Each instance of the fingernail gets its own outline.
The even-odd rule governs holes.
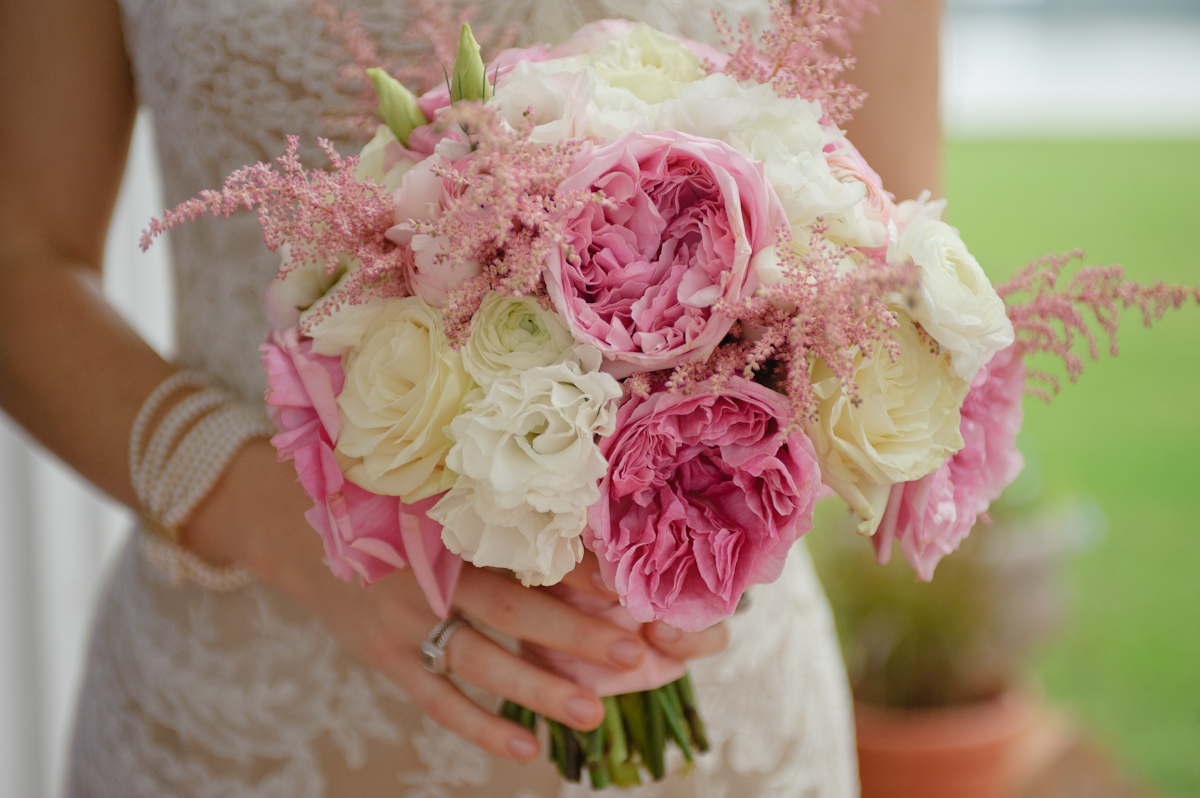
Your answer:
[[[665,643],[673,643],[679,641],[682,635],[681,631],[662,622],[655,622],[651,630],[651,634],[657,641]]]
[[[520,759],[527,760],[533,758],[538,753],[538,744],[533,740],[524,736],[514,736],[508,741],[507,748],[512,755]]]
[[[586,725],[594,723],[599,713],[599,707],[596,701],[586,698],[577,696],[566,701],[565,706],[568,715],[577,722],[581,724]]]
[[[636,642],[625,640],[614,642],[610,647],[609,652],[610,660],[622,667],[635,667],[640,664],[645,650],[642,645]]]

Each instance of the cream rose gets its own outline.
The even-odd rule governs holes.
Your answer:
[[[622,395],[619,383],[607,373],[583,370],[574,361],[529,369],[494,381],[487,392],[474,391],[470,408],[451,423],[451,434],[455,442],[447,457],[447,466],[460,475],[454,487],[429,512],[429,516],[443,524],[443,540],[449,550],[480,566],[504,567],[515,572],[525,584],[555,584],[580,560],[587,508],[599,499],[598,483],[608,466],[594,439],[614,432],[616,400]]]
[[[472,320],[470,334],[462,352],[464,366],[476,383],[486,389],[497,379],[514,376],[525,370],[577,359],[573,350],[575,342],[566,326],[554,312],[543,308],[534,298],[504,296],[494,292],[486,296]]]
[[[993,355],[1013,343],[1014,331],[1003,303],[976,259],[971,255],[955,229],[939,219],[945,201],[929,203],[927,191],[919,200],[901,202],[897,209],[897,216],[902,225],[900,234],[889,252],[889,260],[896,262],[912,262],[920,268],[919,303],[912,316],[951,358],[955,373],[968,384]]]
[[[872,535],[882,519],[892,484],[916,480],[936,470],[946,458],[962,447],[959,408],[970,386],[953,372],[946,357],[932,353],[905,312],[899,311],[899,328],[893,331],[892,338],[899,346],[899,356],[893,360],[882,344],[872,358],[859,357],[855,376],[862,401],[857,407],[847,397],[837,376],[820,360],[813,368],[812,382],[819,399],[819,418],[807,430],[816,448],[824,482],[841,496],[861,518],[859,533]]]
[[[345,385],[338,399],[342,423],[336,451],[349,461],[346,476],[351,482],[377,494],[399,496],[402,501],[412,503],[450,488],[455,474],[445,468],[445,456],[451,445],[444,430],[461,411],[466,394],[475,387],[463,366],[461,356],[450,349],[444,335],[441,314],[418,297],[387,300],[374,311],[360,342],[344,356]]]

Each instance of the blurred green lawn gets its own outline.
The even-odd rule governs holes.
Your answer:
[[[1105,534],[1080,556],[1072,569],[1074,612],[1068,631],[1039,658],[1038,667],[1051,697],[1072,706],[1100,738],[1115,747],[1131,770],[1174,796],[1200,796],[1200,373],[1200,307],[1190,305],[1146,331],[1135,312],[1125,315],[1119,359],[1090,364],[1077,386],[1068,385],[1050,406],[1029,398],[1023,440],[1042,466],[1045,490],[1052,496],[1090,497],[1100,504],[1108,520]],[[1108,142],[971,141],[949,143],[947,161],[948,221],[956,225],[993,280],[1002,280],[1037,254],[1086,248],[1089,263],[1122,263],[1133,280],[1200,283],[1200,141]]]

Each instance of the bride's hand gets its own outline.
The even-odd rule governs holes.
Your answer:
[[[300,519],[310,503],[296,484],[290,465],[278,465],[268,444],[258,442],[244,449],[210,501],[204,503],[188,528],[187,544],[211,560],[237,559],[247,563],[259,577],[314,613],[348,650],[392,679],[434,721],[492,754],[525,763],[538,757],[537,739],[525,729],[478,707],[447,679],[424,670],[418,648],[438,622],[410,569],[400,571],[366,588],[337,580],[324,563],[320,538]],[[723,624],[696,634],[683,634],[657,623],[643,627],[643,636],[577,610],[540,589],[525,588],[505,576],[466,565],[457,584],[454,603],[457,610],[509,636],[542,645],[606,667],[631,671],[642,662],[647,641],[673,658],[684,659],[710,655],[725,647],[726,633]],[[454,632],[446,646],[447,668],[459,678],[579,730],[594,729],[603,720],[604,706],[594,694],[559,676],[537,669],[469,626]],[[575,588],[613,599],[599,580],[593,557],[574,570],[568,581]]]

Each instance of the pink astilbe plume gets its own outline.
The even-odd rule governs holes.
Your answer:
[[[718,12],[714,12],[714,20],[727,48],[733,52],[727,64],[720,70],[738,79],[772,85],[779,96],[812,100],[820,103],[829,122],[841,127],[862,105],[866,94],[841,78],[855,64],[854,57],[828,52],[826,43],[847,51],[849,47],[849,31],[859,28],[864,13],[878,11],[878,4],[871,0],[771,0],[769,22],[761,34],[755,34],[745,18],[735,28]]]
[[[858,387],[854,380],[856,355],[875,352],[881,343],[891,351],[890,332],[898,323],[889,307],[898,295],[909,296],[917,284],[917,271],[912,265],[893,265],[828,241],[822,234],[825,228],[819,223],[812,226],[813,251],[801,256],[789,245],[790,231],[781,230],[778,251],[785,280],[777,285],[763,287],[740,308],[734,310],[747,330],[754,330],[752,345],[721,348],[725,351],[712,359],[714,379],[725,380],[736,370],[748,378],[773,360],[779,364],[782,373],[768,376],[790,400],[796,424],[816,417],[818,402],[810,378],[811,366],[819,357],[841,381],[846,395],[857,405]],[[856,268],[846,269],[843,265],[853,252]]]
[[[495,110],[477,103],[457,103],[441,118],[442,123],[459,125],[469,140],[473,152],[457,162],[434,170],[454,188],[438,220],[413,224],[418,233],[429,234],[445,242],[437,257],[439,263],[458,264],[479,263],[483,271],[452,291],[443,310],[447,337],[456,348],[466,340],[472,315],[490,290],[513,296],[536,295],[542,290],[542,274],[548,257],[566,246],[560,223],[565,215],[587,203],[603,200],[597,194],[585,191],[559,192],[559,188],[584,144],[568,140],[551,144],[534,143],[528,139],[531,123],[514,132],[506,127]]]
[[[1083,251],[1076,250],[1064,255],[1044,256],[1031,263],[996,290],[1005,303],[1016,333],[1016,350],[1019,355],[1045,353],[1057,355],[1064,363],[1069,380],[1074,383],[1083,371],[1084,361],[1075,351],[1081,338],[1086,344],[1089,358],[1099,360],[1100,346],[1096,332],[1091,327],[1088,312],[1108,338],[1110,355],[1118,354],[1117,334],[1122,311],[1136,306],[1141,312],[1144,325],[1149,326],[1169,309],[1182,307],[1190,297],[1200,303],[1200,288],[1168,285],[1159,280],[1149,286],[1126,280],[1120,265],[1081,268],[1067,279],[1061,281],[1063,269],[1071,262],[1084,259]],[[1051,373],[1029,370],[1029,377],[1049,385],[1050,389],[1030,388],[1031,392],[1046,400],[1060,389],[1060,381]],[[1012,297],[1019,294],[1029,295],[1025,302],[1015,302]]]
[[[230,173],[220,191],[207,190],[166,213],[163,219],[152,219],[140,242],[144,251],[156,236],[180,224],[207,215],[227,217],[242,209],[257,211],[265,246],[274,251],[285,243],[290,244],[290,258],[281,268],[279,277],[304,265],[318,266],[331,274],[339,267],[339,256],[347,256],[362,263],[346,293],[350,302],[367,293],[404,294],[405,254],[383,236],[393,222],[393,199],[384,187],[373,180],[359,181],[355,176],[358,157],[342,157],[328,140],[318,140],[330,163],[329,170],[305,170],[298,157],[299,138],[289,135],[285,154],[276,159],[275,164],[259,162]]]
[[[340,77],[345,87],[357,95],[354,104],[329,121],[339,129],[362,136],[371,136],[379,122],[375,112],[378,99],[365,70],[380,67],[419,95],[443,83],[453,66],[458,46],[461,26],[469,23],[479,9],[473,5],[455,11],[451,4],[438,0],[416,0],[407,4],[408,14],[403,37],[405,51],[383,54],[373,35],[362,26],[360,13],[357,9],[341,10],[333,0],[309,0],[309,10],[324,22],[325,33],[337,41],[330,56],[349,60],[340,68]],[[487,62],[515,40],[515,24],[499,29],[488,24],[472,29]]]

